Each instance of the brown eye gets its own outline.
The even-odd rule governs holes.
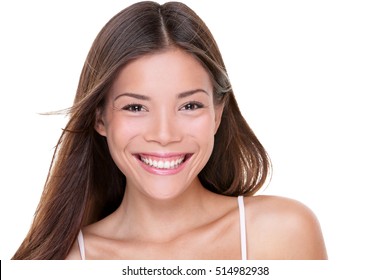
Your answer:
[[[139,104],[129,104],[125,106],[121,109],[124,110],[125,110],[133,112],[137,112],[146,111],[145,107],[143,105]]]
[[[204,107],[203,104],[202,104],[198,102],[191,102],[186,104],[181,108],[184,110],[194,110],[199,109]]]

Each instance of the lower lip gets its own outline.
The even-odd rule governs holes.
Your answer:
[[[152,166],[148,165],[141,160],[137,157],[138,162],[140,162],[141,166],[147,171],[152,174],[157,175],[174,175],[180,172],[185,167],[187,163],[190,159],[190,156],[186,156],[186,157],[185,161],[175,168],[167,169],[162,169],[156,168]]]

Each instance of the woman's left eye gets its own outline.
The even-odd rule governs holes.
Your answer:
[[[192,102],[185,104],[182,108],[182,110],[194,110],[199,109],[204,107],[204,105],[198,102]]]

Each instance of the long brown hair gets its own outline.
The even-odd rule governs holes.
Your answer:
[[[113,212],[120,204],[125,190],[126,180],[111,158],[105,138],[95,131],[96,114],[103,108],[106,95],[118,73],[126,64],[144,55],[174,47],[181,48],[195,57],[209,73],[214,87],[214,103],[225,105],[220,126],[215,136],[215,146],[210,159],[199,175],[200,180],[204,187],[216,193],[231,196],[254,194],[265,182],[270,169],[270,162],[265,150],[242,116],[237,105],[220,52],[214,39],[206,25],[192,10],[182,3],[170,2],[162,5],[152,2],[140,2],[125,9],[112,18],[102,29],[93,43],[81,73],[79,84],[73,106],[69,110],[69,120],[58,142],[41,199],[30,230],[12,259],[65,259],[82,226],[98,221]]]

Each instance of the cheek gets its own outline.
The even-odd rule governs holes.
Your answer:
[[[111,118],[107,129],[107,142],[110,153],[113,160],[117,166],[125,175],[128,171],[129,159],[130,159],[128,150],[129,144],[134,142],[134,139],[138,136],[142,134],[141,127],[143,126],[132,120],[131,122],[128,118],[122,117]]]
[[[128,144],[131,140],[142,133],[142,129],[143,125],[133,120],[131,121],[127,118],[113,118],[110,122],[108,127],[107,140],[109,144],[111,150],[123,150]]]
[[[209,145],[213,146],[214,138],[214,132],[215,128],[214,115],[212,114],[204,114],[204,115],[187,122],[180,127],[185,127],[186,131],[186,134],[191,136],[194,138],[196,138],[198,143],[209,146]]]

